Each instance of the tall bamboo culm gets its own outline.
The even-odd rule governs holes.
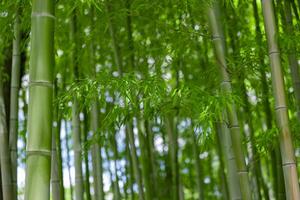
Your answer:
[[[11,161],[9,149],[9,143],[8,139],[9,139],[8,135],[6,117],[6,113],[4,101],[3,90],[3,76],[1,70],[2,70],[0,67],[0,153],[1,173],[2,189],[3,195],[3,199],[6,200],[12,200],[13,198],[13,191],[12,178]]]
[[[81,142],[80,125],[79,112],[78,108],[79,106],[78,101],[76,97],[73,98],[72,111],[72,135],[73,143],[74,155],[75,177],[75,200],[83,200],[83,180],[82,163],[82,159],[81,155],[82,151]],[[70,23],[71,27],[70,35],[70,39],[73,45],[72,47],[71,58],[74,76],[74,82],[75,80],[76,82],[79,77],[77,57],[77,46],[76,41],[77,43],[76,36],[77,27],[76,16],[76,8],[74,8],[71,19]]]
[[[12,61],[11,84],[10,108],[9,142],[11,157],[12,176],[13,192],[13,199],[17,200],[17,149],[18,127],[18,96],[20,81],[20,64],[21,60],[20,49],[21,34],[20,21],[20,10],[17,5],[17,10],[15,15],[14,28],[13,52],[12,57]]]
[[[289,123],[286,100],[285,93],[283,77],[281,68],[280,57],[280,53],[278,45],[277,36],[278,34],[276,26],[273,5],[273,0],[262,0],[262,4],[264,19],[264,23],[265,29],[268,45],[270,62],[271,66],[272,83],[273,91],[275,99],[275,109],[277,120],[277,125],[280,131],[279,135],[280,147],[282,158],[282,164],[284,175],[286,194],[286,199],[291,199],[293,200],[300,199],[300,194],[298,182],[298,177],[296,164],[295,160],[294,151],[290,130]]]
[[[227,113],[231,138],[235,157],[236,160],[237,172],[239,178],[239,182],[241,191],[242,199],[247,200],[252,199],[250,186],[247,168],[245,163],[244,156],[241,139],[241,134],[236,112],[235,105],[231,104],[226,107]],[[231,84],[228,72],[227,67],[225,56],[225,41],[222,27],[220,21],[220,9],[217,0],[213,5],[209,7],[208,13],[210,26],[212,34],[212,38],[215,50],[215,54],[217,62],[219,66],[221,77],[221,87],[222,91],[226,94],[232,94]]]
[[[32,0],[32,15],[31,38],[31,53],[29,75],[30,79],[29,88],[29,99],[28,122],[28,137],[26,151],[27,157],[26,162],[25,200],[50,200],[50,177],[51,163],[52,119],[53,78],[54,60],[54,16],[54,10],[55,0]]]

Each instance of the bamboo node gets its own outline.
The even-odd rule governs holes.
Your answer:
[[[217,40],[218,39],[223,40],[223,37],[218,35],[212,35],[212,41]]]
[[[288,163],[283,163],[282,165],[283,167],[287,166],[296,165],[296,163],[294,162],[286,162]]]
[[[275,109],[276,110],[283,109],[287,109],[287,106],[285,105],[278,105],[280,106],[276,106]]]
[[[48,17],[55,20],[57,18],[53,15],[45,12],[33,12],[31,16],[32,17]]]
[[[49,81],[38,80],[36,81],[30,81],[29,86],[29,87],[34,86],[43,86],[53,88],[53,83]]]
[[[272,54],[280,54],[280,51],[270,51],[269,54],[270,57]]]
[[[248,174],[248,171],[239,171],[236,173],[241,174]]]
[[[51,151],[47,150],[43,150],[45,149],[41,150],[26,150],[26,156],[35,155],[39,155],[44,156],[51,157]]]
[[[239,125],[229,125],[228,127],[229,129],[238,128],[239,129],[240,128]]]

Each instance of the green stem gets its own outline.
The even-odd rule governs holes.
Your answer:
[[[20,83],[20,73],[21,53],[20,49],[21,33],[19,10],[17,7],[17,11],[15,16],[14,29],[13,51],[12,64],[11,80],[11,84],[10,109],[9,140],[11,156],[12,168],[12,175],[13,191],[13,195],[14,195],[13,199],[17,200],[17,150],[18,128],[18,95]]]
[[[286,195],[286,199],[300,199],[300,192],[298,182],[298,178],[297,169],[295,161],[294,150],[290,130],[287,109],[283,77],[281,69],[280,54],[277,38],[278,34],[276,26],[274,13],[273,4],[271,0],[262,0],[263,13],[264,17],[264,22],[269,51],[269,55],[271,66],[272,83],[273,91],[275,99],[275,108],[277,120],[277,124],[280,132],[279,135],[280,147],[282,158],[282,164],[284,175]]]
[[[51,147],[52,123],[53,74],[54,64],[54,7],[55,5],[53,0],[33,0],[32,3],[31,51],[29,75],[30,79],[29,88],[28,128],[28,136],[26,152],[27,153],[26,166],[25,200],[49,200],[50,196]]]
[[[233,151],[235,156],[237,169],[242,197],[244,200],[248,200],[252,199],[247,167],[244,159],[244,155],[242,143],[241,134],[236,111],[234,104],[230,104],[226,107],[228,119],[230,132],[231,136]],[[225,95],[231,95],[232,93],[231,84],[228,72],[227,65],[225,57],[225,39],[223,34],[223,30],[221,26],[220,17],[219,19],[220,12],[217,3],[213,5],[215,7],[210,7],[209,12],[209,20],[212,33],[212,37],[215,49],[215,53],[216,59],[218,63],[222,81],[221,82],[221,88]]]

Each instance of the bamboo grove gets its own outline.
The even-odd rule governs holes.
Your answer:
[[[213,199],[236,200],[299,200],[300,146],[300,0],[78,0],[74,1],[60,0],[0,0],[0,200],[196,200]]]

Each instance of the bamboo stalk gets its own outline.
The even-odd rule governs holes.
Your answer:
[[[271,152],[272,161],[273,181],[274,179],[273,184],[274,192],[276,197],[284,196],[284,188],[283,184],[280,184],[283,182],[282,175],[282,171],[279,167],[279,171],[277,168],[278,165],[280,165],[280,158],[279,147],[276,145],[275,149]],[[272,129],[272,115],[270,107],[269,94],[267,79],[266,74],[264,67],[261,67],[260,70],[262,89],[262,98],[265,116],[266,116],[266,121],[267,129],[270,130]],[[252,4],[255,22],[256,37],[256,41],[258,46],[261,47],[262,45],[262,35],[260,25],[260,21],[259,17],[257,4],[257,0],[253,0]],[[264,66],[264,60],[261,56],[259,60],[261,66]],[[261,55],[262,53],[262,49],[260,48],[258,50],[258,54]]]
[[[80,125],[79,112],[78,108],[79,106],[77,98],[74,95],[73,99],[72,108],[72,132],[74,156],[75,176],[75,200],[83,200],[84,193],[83,186],[82,160],[81,153],[82,153],[81,138]],[[71,28],[70,35],[70,40],[75,43],[73,43],[73,45],[71,55],[71,60],[73,69],[74,77],[74,81],[78,81],[79,76],[79,72],[77,59],[77,50],[78,52],[77,45],[77,23],[76,8],[75,8],[72,13],[70,24]]]
[[[105,198],[105,194],[103,190],[104,185],[103,184],[103,169],[102,158],[100,142],[98,139],[97,142],[92,144],[91,150],[92,158],[92,167],[94,190],[94,194],[95,200],[104,200]],[[97,138],[98,131],[99,125],[98,127],[99,121],[99,107],[97,98],[96,96],[93,100],[91,110],[91,128],[93,136],[93,137]],[[95,80],[96,73],[94,57],[94,46],[93,42],[91,42],[90,47],[90,58],[92,70],[92,76]],[[91,25],[94,30],[94,9],[92,8],[90,12],[91,14]]]
[[[227,178],[229,190],[229,195],[230,199],[242,199],[238,176],[237,172],[236,174],[237,168],[235,158],[235,156],[233,152],[232,144],[230,136],[230,133],[228,128],[224,120],[222,123],[221,121],[217,123],[217,134],[218,140],[223,141],[221,144],[225,155],[225,163],[227,166]],[[225,111],[223,115],[223,119],[227,119]]]
[[[286,195],[286,199],[300,199],[300,194],[298,182],[298,177],[291,135],[289,125],[289,121],[288,117],[286,101],[283,78],[281,67],[280,58],[280,53],[278,45],[277,36],[278,32],[277,31],[273,9],[273,2],[270,0],[262,0],[262,4],[264,19],[264,23],[268,45],[270,62],[271,66],[272,83],[273,91],[275,99],[275,108],[277,120],[277,125],[280,131],[279,135],[280,147],[282,158],[282,164],[284,175]]]
[[[128,140],[129,140],[130,152],[132,160],[133,166],[133,170],[135,178],[135,180],[138,186],[138,190],[139,200],[144,200],[144,194],[142,181],[141,177],[141,173],[139,167],[139,162],[138,160],[136,147],[134,141],[134,135],[133,128],[131,123],[128,123],[126,132]]]
[[[13,199],[17,200],[17,149],[18,127],[18,95],[20,83],[20,72],[21,54],[20,50],[21,32],[19,11],[18,7],[15,16],[14,29],[13,52],[12,61],[11,84],[10,109],[9,140],[10,149],[12,166],[12,173],[13,195],[14,195]]]
[[[60,200],[60,180],[58,172],[58,161],[56,147],[56,134],[54,133],[52,133],[52,143],[51,160],[51,177],[52,195],[52,199],[55,200]]]
[[[92,160],[93,170],[94,186],[95,196],[95,200],[104,200],[103,182],[103,176],[102,178],[103,170],[102,161],[101,148],[99,144],[97,143],[96,143],[92,145]],[[91,116],[92,114],[91,124],[94,136],[96,136],[98,129],[98,124],[99,120],[98,113],[98,105],[96,101],[92,103],[92,109]]]
[[[2,79],[3,81],[2,72],[0,75],[0,153],[1,173],[2,188],[3,194],[3,198],[9,200],[13,200],[14,196],[14,190],[12,180],[12,176],[11,161],[9,147],[8,135],[6,119],[6,114],[4,101],[3,90],[3,84]]]
[[[29,91],[28,126],[28,136],[26,152],[27,153],[26,166],[25,200],[49,200],[50,196],[50,181],[51,159],[52,111],[53,83],[54,53],[54,0],[32,0],[32,16],[31,39],[31,54],[29,74],[30,78]]]
[[[88,148],[84,148],[83,151],[83,156],[85,168],[84,175],[84,180],[85,200],[91,200],[92,196],[91,198],[90,182],[89,178],[90,179],[89,154],[89,150]],[[88,139],[88,134],[89,130],[88,125],[89,121],[88,116],[86,109],[84,111],[84,119],[82,124],[81,125],[81,129],[83,133],[83,144],[84,146],[87,145]]]
[[[235,108],[235,105],[231,104],[232,105],[228,105],[226,109],[228,118],[230,132],[233,148],[233,152],[235,156],[237,169],[237,173],[239,178],[240,190],[241,188],[242,199],[248,200],[252,199],[251,195],[251,191],[249,181],[248,172],[244,158],[244,156],[241,139],[241,134],[237,116]],[[224,93],[230,95],[232,92],[230,80],[229,75],[227,70],[227,66],[225,58],[225,41],[219,17],[220,13],[217,3],[215,3],[214,6],[209,8],[209,20],[212,33],[212,38],[214,45],[215,49],[215,53],[216,59],[218,63],[222,81],[221,82],[221,88]]]
[[[298,62],[297,60],[295,44],[292,42],[290,47],[288,50],[288,58],[289,64],[292,80],[295,98],[296,100],[296,107],[298,120],[300,121],[300,79]],[[285,21],[283,18],[282,21],[284,25],[285,23],[285,27],[284,29],[287,34],[291,36],[294,36],[294,31],[292,19],[291,9],[291,5],[289,1],[284,1]]]
[[[69,133],[67,125],[67,121],[65,121],[65,135],[66,133],[65,138],[65,142],[66,148],[67,158],[66,162],[68,171],[68,177],[70,185],[70,192],[71,200],[73,200],[73,187],[71,175],[71,171],[70,156],[69,139],[69,135],[68,135]]]
[[[193,151],[194,155],[194,162],[196,173],[196,180],[198,196],[197,200],[203,200],[204,198],[204,191],[203,174],[203,168],[200,163],[199,152],[198,146],[197,143],[197,137],[193,131],[192,136]]]

